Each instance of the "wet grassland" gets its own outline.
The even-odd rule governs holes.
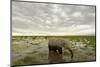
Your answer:
[[[94,36],[12,36],[11,52],[11,64],[14,65],[22,65],[37,64],[44,64],[55,63],[76,62],[91,61],[95,61],[96,59],[96,37]],[[70,47],[73,51],[74,55],[73,59],[70,58],[70,54],[68,50],[67,49],[63,49],[63,53],[62,54],[58,54],[54,52],[49,52],[48,47],[48,42],[49,38],[61,38],[65,40],[65,41],[69,41],[70,44],[68,44],[72,47]]]

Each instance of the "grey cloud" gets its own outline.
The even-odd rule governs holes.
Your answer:
[[[53,32],[58,33],[63,32],[67,33],[65,32],[81,32],[79,31],[86,32],[83,30],[86,30],[87,28],[83,27],[80,29],[75,28],[76,26],[86,25],[91,27],[88,27],[88,29],[88,30],[90,29],[94,29],[95,27],[95,7],[93,6],[82,6],[66,5],[54,4],[40,3],[36,3],[20,2],[14,2],[13,0],[12,5],[12,18],[13,32],[14,34],[17,28],[17,33],[19,29],[19,32],[23,32],[24,31],[28,33],[29,31],[27,30],[29,30],[33,33],[38,33],[45,32],[43,33],[49,32]],[[90,32],[90,34],[95,34],[95,32]],[[74,27],[75,29],[74,31]]]

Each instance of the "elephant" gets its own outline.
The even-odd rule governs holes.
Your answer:
[[[69,43],[63,39],[59,38],[61,39],[57,38],[51,38],[50,40],[49,38],[48,44],[49,52],[52,51],[56,52],[60,54],[62,54],[63,50],[61,49],[65,48],[63,49],[68,49],[69,53],[70,51],[71,57],[72,59],[73,57],[73,52],[71,48],[70,47],[70,43]]]

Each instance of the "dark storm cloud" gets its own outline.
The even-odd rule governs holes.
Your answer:
[[[17,30],[17,31],[23,33],[21,34],[25,33],[29,33],[28,34],[31,32],[33,34],[37,34],[42,33],[47,34],[51,34],[53,33],[58,34],[62,33],[68,35],[65,33],[69,33],[72,34],[72,32],[75,36],[77,33],[77,35],[85,33],[85,35],[88,34],[95,34],[95,7],[93,6],[84,6],[68,5],[53,4],[43,3],[36,3],[20,2],[14,2],[13,0],[12,5],[12,22],[13,30],[13,34],[18,32],[14,32]]]

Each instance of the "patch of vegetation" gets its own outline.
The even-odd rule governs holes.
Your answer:
[[[47,42],[49,39],[50,38],[64,38],[62,39],[67,40],[71,42],[75,47],[72,48],[78,47],[77,46],[78,44],[78,46],[86,44],[84,45],[87,45],[83,48],[79,48],[73,49],[74,51],[74,61],[86,61],[95,60],[95,56],[96,42],[96,37],[94,36],[12,36],[12,50],[11,48],[12,54],[13,54],[15,59],[11,59],[13,60],[12,64],[15,65],[22,65],[22,64],[24,65],[33,63],[34,64],[45,63],[50,60],[47,58],[48,54],[49,53],[45,53],[49,51],[45,51],[45,49],[48,50],[48,47],[44,45],[48,45],[47,43],[43,43],[43,42]],[[70,53],[68,53],[68,51],[63,51],[66,52],[65,54],[64,52],[63,57],[64,59],[62,60],[66,60],[63,62],[70,62],[70,57],[69,59]],[[16,59],[20,58],[15,56],[18,54],[20,55],[21,53],[22,59],[18,60]]]

